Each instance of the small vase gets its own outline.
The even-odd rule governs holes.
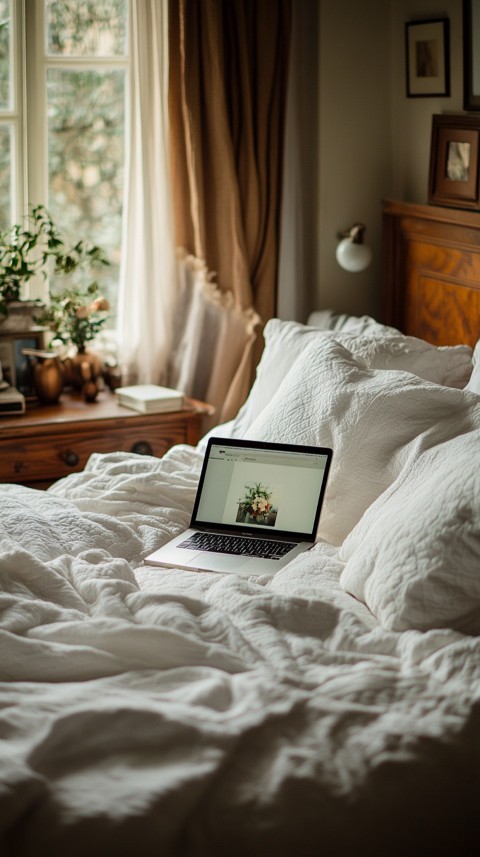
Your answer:
[[[55,354],[51,356],[37,356],[33,374],[33,378],[35,390],[40,401],[46,404],[53,404],[57,403],[63,390],[65,378],[65,373],[61,361]]]
[[[102,363],[99,357],[95,354],[84,349],[80,349],[73,357],[66,358],[64,362],[68,381],[74,388],[81,390],[87,402],[94,402],[98,393],[98,381],[101,375],[102,367]]]

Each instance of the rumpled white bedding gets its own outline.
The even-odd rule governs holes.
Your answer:
[[[272,579],[253,579],[142,567],[141,559],[188,524],[201,462],[201,451],[178,445],[161,460],[118,454],[92,457],[84,473],[67,478],[45,493],[17,486],[0,488],[0,773],[0,854],[14,857],[168,855],[266,855],[410,855],[477,853],[480,727],[480,639],[448,630],[391,632],[383,630],[368,609],[338,586],[342,567],[336,548],[322,541]]]

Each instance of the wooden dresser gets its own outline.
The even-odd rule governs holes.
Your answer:
[[[473,347],[480,337],[479,323],[480,313],[480,213],[452,208],[390,201],[385,201],[383,209],[384,246],[383,269],[383,320],[407,334],[423,338],[436,345],[453,345],[462,342]]]
[[[0,421],[0,482],[12,482],[40,488],[44,488],[70,473],[82,470],[92,452],[125,451],[161,457],[175,443],[196,444],[201,436],[202,418],[213,410],[209,405],[189,399],[182,410],[169,413],[145,415],[118,405],[114,394],[104,391],[94,403],[88,404],[78,395],[64,393],[57,405],[34,405],[22,416],[1,416]]]

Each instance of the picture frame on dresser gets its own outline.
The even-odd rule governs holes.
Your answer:
[[[428,197],[429,203],[444,206],[480,210],[479,165],[480,141],[480,117],[467,115],[433,114],[432,119]]]
[[[2,378],[4,382],[10,385],[14,385],[15,372],[14,359],[14,353],[12,344],[10,341],[0,338],[0,364],[2,371]]]
[[[32,365],[28,356],[23,353],[24,349],[39,349],[43,347],[43,329],[0,333],[0,360],[4,378],[28,399],[36,399],[32,374]]]
[[[406,93],[408,98],[439,96],[450,96],[450,67],[449,18],[439,18],[438,19],[409,21],[405,25],[406,83]]]

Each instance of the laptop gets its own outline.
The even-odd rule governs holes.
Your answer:
[[[193,570],[252,575],[274,574],[300,553],[314,544],[333,451],[328,448],[210,437],[208,441],[189,528],[146,558],[144,564]]]

